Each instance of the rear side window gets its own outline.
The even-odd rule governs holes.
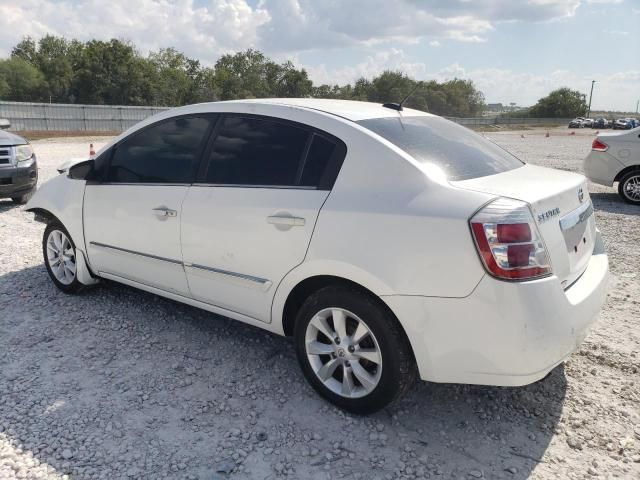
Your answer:
[[[291,124],[257,118],[237,116],[231,115],[223,118],[212,148],[205,181],[209,183],[224,185],[279,186],[296,186],[298,182],[298,173],[305,154],[311,132],[303,128],[299,128]]]
[[[316,187],[329,190],[332,188],[346,153],[346,148],[342,142],[329,138],[319,134],[314,134],[312,140],[301,175],[300,181],[300,185],[305,186]]]
[[[116,147],[110,162],[107,174],[107,181],[114,183],[192,183],[209,126],[210,120],[203,117],[178,117],[151,126],[125,139]]]
[[[206,170],[200,177],[198,181],[217,185],[234,186],[285,187],[295,188],[299,187],[331,190],[345,158],[347,149],[345,144],[336,137],[303,124],[259,116],[239,115],[230,114],[224,116],[217,127]]]
[[[433,164],[439,167],[451,181],[468,179],[491,175],[521,167],[523,163],[510,153],[478,134],[464,127],[439,117],[421,116],[417,117],[382,118],[362,120],[357,123],[379,135],[399,147],[420,162]]]

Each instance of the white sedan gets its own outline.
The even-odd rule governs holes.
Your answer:
[[[278,99],[207,103],[169,110],[141,122],[106,145],[95,158],[76,164],[41,187],[26,207],[47,223],[43,240],[44,262],[54,284],[64,292],[74,293],[104,277],[242,321],[278,334],[292,336],[304,375],[318,392],[333,403],[351,412],[368,413],[382,408],[408,390],[417,376],[428,381],[517,386],[540,380],[578,348],[605,300],[608,263],[583,175],[527,165],[478,134],[439,117],[396,105],[312,99]]]
[[[634,129],[622,132],[608,132],[601,134],[593,140],[591,151],[584,161],[584,170],[587,177],[593,182],[611,187],[617,181],[619,195],[628,203],[640,206],[640,127]]]

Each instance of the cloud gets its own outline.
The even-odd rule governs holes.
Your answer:
[[[6,55],[9,48],[27,34],[39,38],[48,33],[86,40],[92,38],[108,39],[112,37],[130,39],[144,52],[166,46],[173,46],[206,62],[211,61],[222,53],[255,47],[269,53],[302,51],[351,46],[367,46],[393,42],[402,44],[415,43],[424,37],[429,41],[447,39],[463,42],[484,42],[499,21],[547,21],[574,15],[581,0],[531,0],[524,2],[509,0],[395,0],[361,0],[329,1],[303,0],[167,0],[22,0],[0,4],[0,55]]]
[[[491,68],[481,69],[467,69],[457,64],[453,64],[426,77],[442,81],[455,77],[472,79],[475,84],[485,95],[487,102],[500,102],[504,103],[515,102],[520,105],[527,106],[535,104],[538,99],[546,95],[554,89],[565,86],[582,92],[588,96],[592,79],[596,80],[593,96],[593,109],[602,109],[630,110],[635,108],[634,100],[637,89],[636,85],[640,82],[640,70],[635,70],[605,74],[594,72],[590,74],[579,74],[566,70],[557,70],[548,74],[515,72],[511,70]]]
[[[640,82],[640,70],[635,70],[605,74],[598,72],[591,74],[577,74],[567,70],[558,70],[548,73],[528,73],[516,72],[510,69],[484,68],[468,69],[456,62],[442,69],[431,71],[425,63],[414,62],[400,49],[392,48],[367,57],[364,61],[356,65],[332,69],[324,65],[306,67],[311,78],[317,83],[340,84],[350,83],[360,77],[371,78],[386,70],[402,70],[414,79],[445,81],[455,78],[471,79],[479,90],[483,92],[487,102],[516,103],[523,106],[530,106],[554,89],[565,86],[581,91],[587,95],[593,78],[597,80],[594,91],[594,108],[626,110],[633,109],[635,105],[626,104],[636,102],[637,86]]]
[[[452,14],[441,18],[428,9],[422,8],[409,1],[361,0],[353,0],[341,2],[318,2],[314,0],[262,0],[259,5],[268,10],[271,16],[271,21],[259,27],[258,32],[263,45],[267,51],[298,50],[308,50],[338,46],[343,47],[369,45],[392,41],[406,43],[416,42],[419,38],[451,38],[464,41],[475,41],[494,29],[489,21],[468,16]]]
[[[603,30],[603,34],[604,33],[616,36],[626,36],[630,35],[630,32],[626,31],[616,30]]]
[[[203,60],[213,60],[222,53],[254,46],[258,43],[257,32],[259,26],[272,20],[267,10],[258,7],[252,8],[243,0],[212,0],[199,7],[191,0],[113,0],[109,2],[98,0],[85,0],[69,1],[23,0],[0,5],[0,55],[9,54],[8,49],[26,35],[38,38],[46,34],[50,34],[85,40],[94,38],[103,39],[115,38],[130,39],[144,52],[162,47],[171,46]]]
[[[412,78],[422,78],[426,76],[427,68],[425,64],[421,62],[412,62],[401,49],[394,48],[390,48],[385,50],[379,51],[374,54],[366,56],[363,61],[353,66],[348,66],[336,68],[328,68],[326,64],[314,65],[305,65],[305,68],[309,74],[310,78],[319,84],[337,84],[342,85],[352,82],[360,77],[371,78],[386,70],[399,70],[405,73]]]
[[[433,39],[449,39],[462,42],[484,42],[497,23],[506,21],[537,22],[555,20],[574,16],[581,0],[531,0],[524,2],[509,0],[398,0],[391,2],[387,0],[351,0],[342,2],[309,0],[261,0],[259,5],[270,13],[272,20],[259,27],[259,36],[268,50],[308,50],[330,46],[352,46],[378,44],[385,42],[415,42],[422,38]]]
[[[516,101],[523,104],[531,103],[551,89],[564,84],[575,88],[590,84],[590,78],[561,71],[549,75],[516,73],[510,70],[482,69],[467,70],[456,63],[435,72],[425,63],[405,54],[403,50],[408,45],[438,46],[490,41],[492,33],[504,22],[549,22],[573,17],[581,4],[617,4],[619,0],[363,0],[109,0],[20,0],[0,2],[0,57],[8,55],[11,49],[25,34],[37,38],[50,34],[83,40],[117,38],[131,40],[143,53],[171,46],[206,64],[212,64],[222,54],[256,47],[277,60],[302,58],[307,51],[321,52],[327,63],[305,65],[315,81],[344,84],[361,76],[372,77],[385,69],[402,70],[416,78],[448,78],[456,76],[474,79],[490,101]],[[610,75],[609,84],[602,76],[594,101],[637,97],[637,91],[629,79],[630,71]],[[351,52],[364,52],[359,62],[354,65],[335,67],[333,55],[339,48],[349,48]],[[612,29],[608,35],[624,35]],[[621,93],[617,96],[613,93],[616,88]],[[635,15],[640,9],[632,8]]]

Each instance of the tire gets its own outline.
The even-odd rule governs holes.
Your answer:
[[[630,204],[636,205],[640,205],[640,168],[626,173],[620,180],[618,184],[618,192],[624,201]]]
[[[69,234],[62,224],[58,222],[53,222],[47,225],[43,237],[43,257],[46,268],[49,275],[56,287],[65,293],[71,294],[79,292],[83,288],[83,284],[78,281],[76,269],[76,248]],[[60,256],[61,251],[66,252]],[[56,262],[55,258],[60,259]]]
[[[22,205],[27,203],[32,197],[35,192],[35,189],[34,189],[20,196],[16,197],[12,197],[11,200],[16,204]]]
[[[378,411],[401,397],[414,384],[417,374],[416,364],[408,341],[397,320],[381,301],[371,295],[349,287],[329,286],[318,291],[307,298],[297,315],[294,332],[294,340],[298,359],[306,379],[319,394],[335,405],[352,413],[364,415]],[[341,340],[329,339],[329,335],[336,335]]]

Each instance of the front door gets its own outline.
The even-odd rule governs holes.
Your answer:
[[[224,115],[211,148],[204,160],[209,160],[197,183],[190,188],[183,205],[182,224],[183,257],[190,290],[195,299],[270,323],[271,302],[278,284],[286,274],[304,260],[318,214],[330,191],[345,154],[344,144],[334,138],[298,124],[258,116]]]
[[[211,120],[205,117],[176,117],[147,127],[131,135],[115,146],[106,162],[103,181],[95,184],[90,182],[86,187],[83,212],[86,246],[91,267],[100,274],[110,275],[116,279],[124,279],[185,296],[189,293],[181,255],[180,236],[182,205],[194,177],[203,148],[211,128]]]

